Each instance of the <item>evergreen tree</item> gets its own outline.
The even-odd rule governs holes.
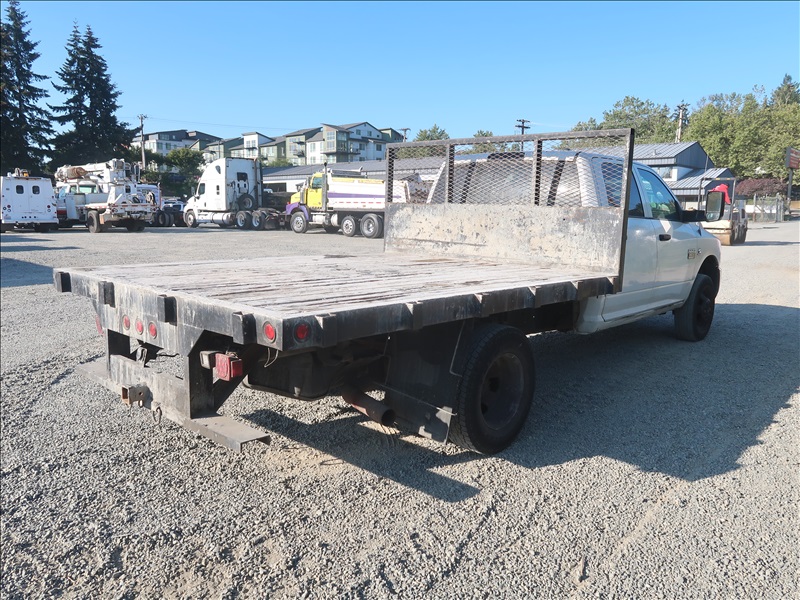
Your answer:
[[[773,91],[771,99],[773,105],[780,106],[785,106],[793,104],[800,104],[800,83],[794,83],[791,76],[787,74],[784,78],[782,84],[778,88]]]
[[[20,10],[18,0],[10,0],[7,10],[7,23],[0,23],[0,49],[2,68],[0,75],[0,173],[7,173],[18,167],[34,172],[41,171],[44,159],[49,150],[48,141],[53,132],[50,122],[51,116],[47,110],[38,106],[37,102],[49,96],[47,91],[34,85],[48,78],[33,71],[33,64],[41,55],[35,51],[38,42],[30,41],[26,14]]]
[[[55,137],[53,167],[65,164],[79,164],[103,161],[123,154],[130,143],[135,133],[126,123],[120,123],[115,114],[119,106],[117,102],[120,93],[111,82],[107,64],[98,51],[102,46],[89,25],[81,37],[78,27],[76,23],[67,44],[67,59],[57,74],[63,85],[55,85],[57,90],[67,96],[64,105],[50,108],[60,114],[55,119],[62,125],[72,125],[70,129]]]

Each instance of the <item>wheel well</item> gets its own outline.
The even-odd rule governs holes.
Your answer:
[[[699,270],[698,274],[705,274],[711,278],[715,287],[715,297],[719,290],[721,277],[718,261],[713,257],[708,257],[704,262]]]

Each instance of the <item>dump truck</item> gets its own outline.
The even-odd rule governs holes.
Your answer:
[[[92,234],[106,231],[111,227],[124,227],[129,231],[142,232],[156,210],[138,189],[138,165],[133,165],[121,159],[112,159],[105,162],[76,165],[64,165],[56,170],[56,180],[59,227],[71,227],[76,224],[84,224]]]
[[[30,176],[29,170],[17,168],[14,172],[0,178],[0,230],[4,232],[20,229],[32,229],[38,232],[45,232],[58,228],[57,208],[52,181],[46,177],[36,177]]]
[[[707,218],[704,211],[685,211],[653,169],[632,162],[633,129],[389,144],[385,182],[392,182],[396,157],[421,156],[442,161],[439,178],[425,203],[387,203],[384,253],[357,256],[337,255],[283,257],[265,269],[253,269],[252,261],[223,259],[183,264],[145,264],[55,269],[55,289],[91,298],[106,348],[105,359],[86,365],[82,372],[119,394],[125,404],[144,408],[239,452],[247,442],[270,439],[264,430],[218,412],[238,386],[308,401],[336,395],[377,422],[487,455],[508,448],[523,428],[535,394],[535,358],[528,335],[552,330],[588,334],[672,311],[677,338],[690,341],[704,340],[711,328],[720,280],[720,242],[698,224]],[[709,197],[708,213],[720,210]],[[497,152],[481,152],[489,143]]]
[[[385,180],[366,178],[360,171],[333,170],[325,163],[322,170],[313,174],[291,198],[285,209],[292,229],[295,233],[304,233],[311,227],[321,227],[330,233],[342,231],[345,236],[351,237],[359,233],[368,238],[377,238],[383,235],[387,188]],[[391,202],[411,202],[419,199],[421,193],[423,202],[427,195],[427,188],[419,176],[407,176],[402,179],[393,181],[390,192]]]

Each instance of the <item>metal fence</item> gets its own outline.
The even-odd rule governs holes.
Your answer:
[[[502,136],[391,144],[387,147],[387,185],[403,172],[403,165],[416,161],[437,165],[437,175],[428,189],[427,196],[411,200],[433,204],[474,204],[617,208],[625,206],[633,144],[633,131],[629,129],[536,135]]]
[[[754,222],[780,222],[786,220],[788,217],[786,204],[782,195],[778,194],[773,196],[763,195],[761,196],[755,195],[752,200],[747,200],[746,209],[749,219]]]

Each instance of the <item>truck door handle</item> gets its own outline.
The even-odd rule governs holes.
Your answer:
[[[667,241],[671,239],[671,235],[669,234],[659,234],[659,240],[662,241]]]

